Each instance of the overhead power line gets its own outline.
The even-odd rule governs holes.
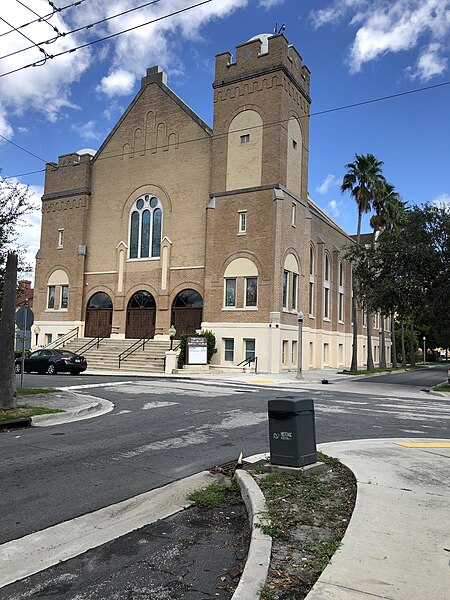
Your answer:
[[[311,113],[299,118],[309,118],[322,115],[367,105],[413,94],[450,85],[450,80],[442,83],[423,87],[388,95],[344,105]],[[271,126],[288,123],[289,119],[285,119],[260,125],[257,125],[233,131],[233,133],[247,132],[254,129],[258,129]],[[0,134],[0,138],[43,162],[48,163],[52,162],[34,154],[30,151],[16,144]],[[197,137],[166,144],[163,146],[167,147],[200,141],[204,141],[206,137]],[[1,179],[8,179],[21,177],[45,172],[45,168],[40,170],[14,175],[4,177]],[[129,152],[100,157],[96,160],[107,160],[134,153],[136,151],[133,150]],[[229,133],[212,135],[216,139],[222,137],[228,137]],[[145,147],[143,151],[150,151],[156,148],[152,147]],[[57,168],[66,168],[62,165]]]
[[[38,22],[47,21],[53,17],[57,12],[62,12],[70,8],[80,5],[87,0],[77,0],[77,1],[63,7],[57,10],[52,10],[52,12],[42,16],[18,26],[16,28],[12,28],[7,31],[0,33],[0,37],[7,35],[16,31],[17,30],[22,29],[31,25]],[[18,0],[17,1],[32,12],[35,12]]]
[[[50,23],[40,15],[37,13],[31,8],[25,4],[20,0],[16,0],[19,4],[28,10],[33,14],[38,17],[38,21],[43,22],[45,22],[48,26],[52,28],[55,33],[59,36],[64,35],[58,29],[58,28]],[[20,34],[19,29],[14,28],[14,30],[19,32]],[[52,14],[52,15],[56,13],[56,11],[55,10]]]
[[[87,24],[61,34],[55,38],[52,38],[38,43],[41,45],[46,45],[54,43],[58,37],[67,36],[84,30],[88,30],[94,27],[119,17],[161,2],[163,0],[152,0],[144,4],[115,14],[95,22]],[[29,46],[12,52],[6,55],[0,57],[0,60],[23,52],[31,49],[35,46]],[[34,64],[23,66],[22,68],[27,68],[30,66],[35,66]],[[211,2],[215,0],[207,0]],[[153,22],[151,21],[143,25]],[[90,43],[96,43],[95,41]],[[55,56],[51,56],[52,59]],[[60,54],[54,55],[59,56]]]

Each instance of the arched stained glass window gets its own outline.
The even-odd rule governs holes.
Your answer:
[[[136,200],[131,210],[130,219],[129,248],[129,259],[160,258],[160,253],[162,230],[162,209],[160,201],[156,196],[144,195]]]

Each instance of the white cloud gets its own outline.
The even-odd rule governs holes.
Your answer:
[[[328,208],[328,212],[334,217],[339,217],[341,213],[341,209],[343,205],[343,201],[332,200],[330,201],[329,201],[327,206]]]
[[[330,188],[339,184],[339,180],[332,174],[328,174],[320,186],[316,187],[316,191],[321,194],[323,194],[327,193]]]
[[[410,67],[407,69],[407,73],[411,79],[417,79],[421,81],[428,81],[433,77],[444,73],[447,67],[448,59],[441,54],[442,49],[442,45],[438,43],[433,43],[422,49],[414,70]]]
[[[267,10],[275,6],[282,4],[286,0],[259,0],[259,5],[266,10]]]
[[[134,74],[123,69],[118,69],[113,71],[107,76],[102,78],[101,83],[97,86],[96,90],[103,93],[109,97],[124,95],[129,95],[133,89],[136,77]]]
[[[352,72],[359,72],[366,63],[377,59],[388,53],[396,53],[418,48],[420,52],[416,72],[418,78],[426,80],[433,76],[443,74],[447,65],[447,59],[441,54],[444,47],[439,42],[446,43],[450,32],[450,0],[345,0],[347,1],[335,0],[327,8],[317,11],[312,11],[310,15],[314,27],[338,23],[344,20],[352,27],[356,26],[357,30],[349,51],[348,64]]]
[[[79,123],[72,125],[72,130],[77,132],[80,136],[81,139],[86,140],[96,140],[100,138],[101,134],[96,131],[96,120],[91,120],[83,124]]]
[[[11,138],[13,134],[13,130],[11,126],[7,120],[7,114],[5,109],[0,104],[0,135],[1,135],[7,138]],[[5,140],[0,139],[0,144],[5,142],[3,141]]]
[[[445,208],[450,211],[450,194],[444,193],[443,193],[439,195],[432,201],[433,206],[434,205],[440,207]]]

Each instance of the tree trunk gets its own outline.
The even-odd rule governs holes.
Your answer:
[[[380,361],[379,365],[382,369],[387,367],[386,354],[386,350],[385,327],[385,317],[384,313],[381,313],[381,319],[380,317],[381,325],[381,337],[380,342],[381,340],[380,355]]]
[[[2,307],[2,314],[0,324],[0,409],[13,409],[17,407],[16,388],[16,378],[14,370],[15,354],[14,356],[15,324],[16,292],[17,286],[17,267],[18,261],[16,253],[9,253],[7,258]]]
[[[352,309],[353,331],[353,337],[352,356],[350,372],[357,372],[358,368],[357,355],[357,319],[356,300],[353,294],[352,301]]]
[[[416,362],[415,359],[415,355],[414,334],[414,323],[413,318],[411,318],[410,325],[410,348],[411,366],[415,366]]]
[[[372,315],[368,310],[366,313],[367,323],[367,369],[370,370],[374,369],[373,355],[372,348]]]
[[[402,360],[402,367],[406,369],[407,362],[406,364],[406,359],[405,338],[405,334],[404,321],[402,317],[401,324],[401,340]]]
[[[396,343],[395,328],[395,321],[394,314],[392,314],[391,317],[391,354],[392,354],[391,359],[392,364],[393,368],[398,368],[397,357]]]

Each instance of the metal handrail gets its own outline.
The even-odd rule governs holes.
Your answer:
[[[95,345],[98,350],[101,341],[110,337],[109,333],[108,335],[102,336],[98,336],[90,340],[76,351],[77,355],[78,354],[82,351],[86,351],[94,347]]]
[[[79,326],[78,328],[78,326],[61,336],[56,340],[45,346],[45,349],[50,349],[55,348],[61,344],[62,343],[63,345],[73,337],[78,337]]]
[[[243,369],[246,365],[250,366],[250,365],[253,361],[255,364],[255,374],[257,373],[257,369],[258,357],[256,356],[253,358],[247,358],[240,362],[237,366],[243,366]]]
[[[145,345],[149,340],[153,339],[154,332],[152,331],[135,342],[125,350],[118,356],[118,363],[119,370],[122,362],[137,350],[140,349],[140,345],[142,342],[142,350],[145,350]]]

